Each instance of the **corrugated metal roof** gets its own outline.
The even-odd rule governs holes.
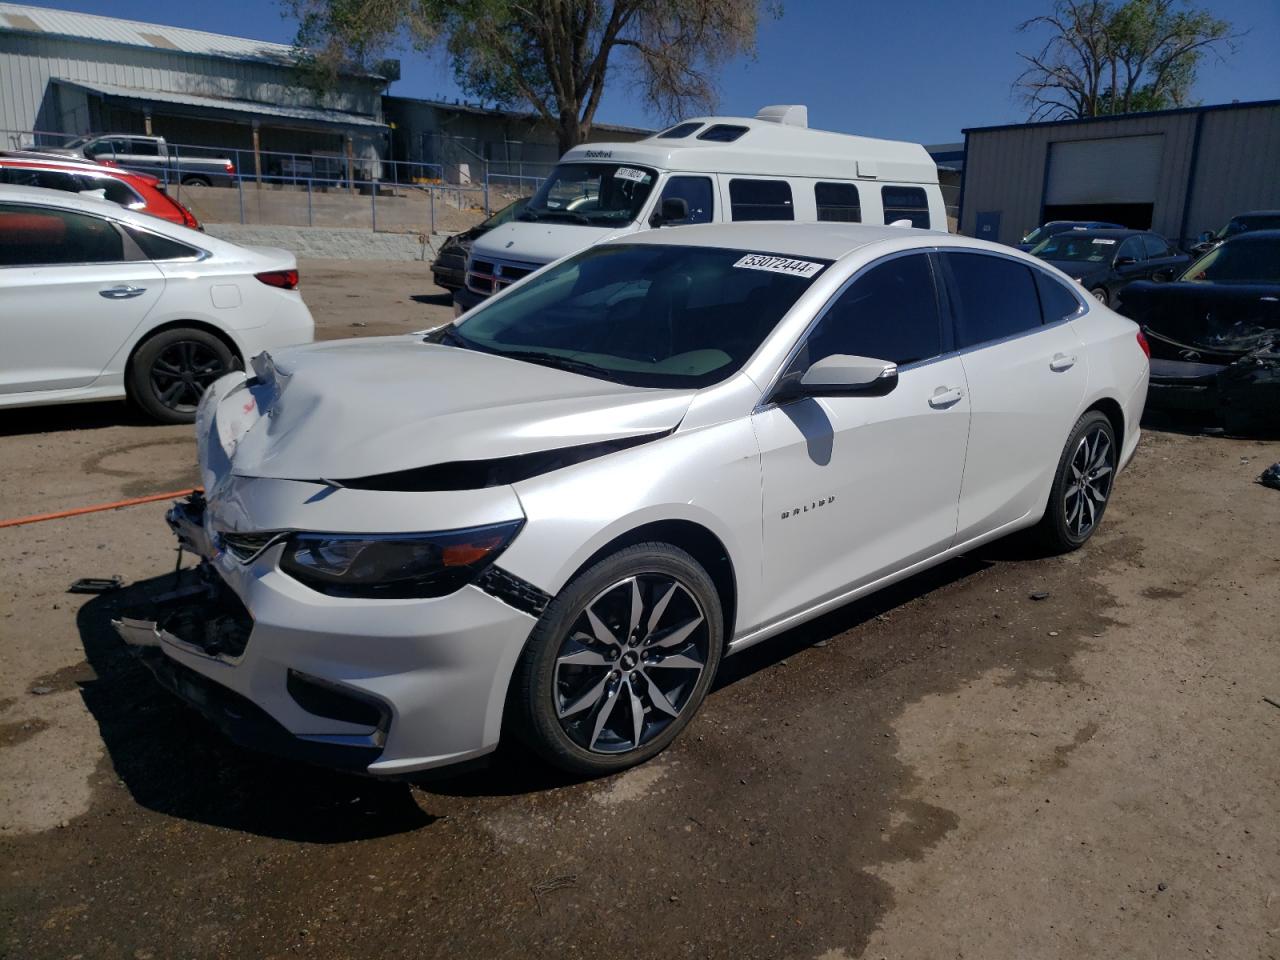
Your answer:
[[[0,27],[19,32],[72,38],[192,54],[269,63],[286,66],[297,65],[294,50],[291,45],[217,34],[203,31],[27,5],[0,2]]]
[[[147,90],[96,82],[54,78],[56,82],[80,88],[101,95],[160,103],[168,103],[243,113],[349,126],[362,126],[384,128],[385,124],[363,115],[328,109],[263,103],[254,101]]]

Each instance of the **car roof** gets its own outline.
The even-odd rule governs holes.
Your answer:
[[[1127,228],[1087,228],[1072,231],[1072,236],[1078,237],[1083,236],[1120,239],[1139,235],[1152,234],[1152,231]]]
[[[1267,240],[1273,240],[1280,239],[1280,228],[1270,228],[1261,230],[1253,230],[1240,233],[1224,242],[1229,243],[1235,243],[1239,241],[1257,242]]]
[[[607,242],[614,244],[632,244],[683,245],[730,249],[790,256],[836,260],[868,244],[884,241],[918,238],[922,244],[946,238],[955,239],[955,235],[912,228],[840,223],[755,221],[745,222],[690,225],[644,231],[619,237]],[[975,246],[993,246],[980,241],[973,241]]]
[[[135,179],[150,183],[158,183],[158,178],[118,167],[113,167],[100,164],[60,160],[52,158],[5,155],[0,155],[0,166],[28,169],[43,169],[73,172],[88,175],[97,175],[110,176],[120,179]]]

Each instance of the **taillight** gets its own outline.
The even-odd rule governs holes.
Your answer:
[[[1151,351],[1149,343],[1143,332],[1139,330],[1136,336],[1137,342],[1140,348],[1149,360],[1151,356]]]
[[[261,272],[254,275],[258,280],[267,285],[288,290],[296,289],[299,281],[299,274],[297,269]]]
[[[198,221],[190,211],[182,204],[170,198],[180,213],[185,226],[194,229],[200,229],[200,225]]]
[[[235,167],[232,162],[228,161],[225,166],[225,170],[227,174],[231,175],[235,175]]]

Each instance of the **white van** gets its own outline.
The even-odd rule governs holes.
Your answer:
[[[574,147],[566,155],[516,219],[476,239],[468,262],[465,289],[456,292],[455,303],[463,310],[547,263],[601,241],[641,230],[686,224],[739,221],[834,221],[905,225],[946,231],[947,222],[935,164],[922,145],[808,129],[804,105],[764,107],[755,118],[708,117],[693,119],[634,143],[593,143]]]

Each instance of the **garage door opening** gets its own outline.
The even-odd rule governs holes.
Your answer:
[[[1062,204],[1046,205],[1043,209],[1043,222],[1055,220],[1071,220],[1098,221],[1116,223],[1131,229],[1151,229],[1153,214],[1153,203],[1095,203],[1093,204]]]

